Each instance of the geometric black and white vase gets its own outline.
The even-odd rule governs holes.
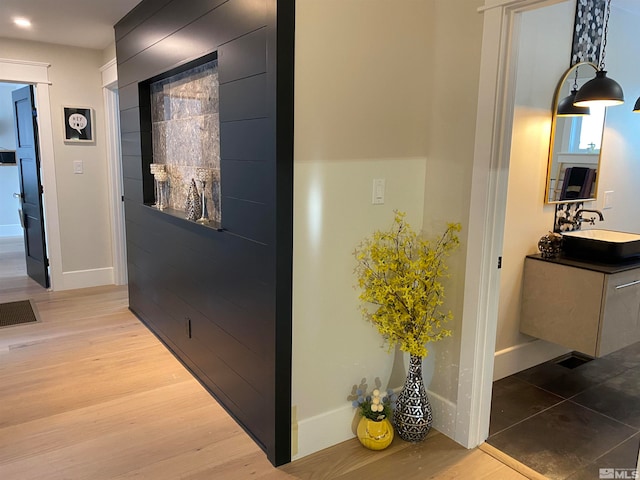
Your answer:
[[[202,212],[202,208],[201,201],[196,185],[195,180],[191,178],[191,182],[190,184],[185,202],[185,215],[186,219],[194,221],[201,217]]]
[[[431,428],[433,421],[432,409],[427,396],[422,377],[422,357],[415,355],[411,355],[410,358],[409,368],[404,385],[397,399],[395,409],[393,415],[393,422],[400,437],[404,440],[410,442],[418,442],[424,440]]]

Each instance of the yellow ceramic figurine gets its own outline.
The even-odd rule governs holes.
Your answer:
[[[372,450],[382,450],[390,445],[394,436],[394,430],[389,418],[392,412],[392,405],[395,400],[395,394],[391,391],[382,394],[379,389],[374,389],[370,395],[366,395],[364,391],[365,385],[360,385],[364,388],[355,390],[357,397],[353,402],[354,407],[358,407],[361,417],[357,427],[357,436],[362,445]]]
[[[394,435],[393,427],[390,421],[386,418],[380,421],[374,421],[362,416],[357,428],[357,436],[362,445],[372,450],[381,450],[387,448],[392,442]]]

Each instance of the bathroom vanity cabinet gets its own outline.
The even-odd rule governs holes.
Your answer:
[[[525,258],[521,318],[521,331],[526,334],[549,341],[594,357],[602,356],[636,342],[640,341],[640,261],[629,262],[623,265],[601,265],[561,258],[548,260],[535,254]]]

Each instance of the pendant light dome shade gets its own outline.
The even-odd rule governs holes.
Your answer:
[[[639,97],[636,102],[634,106],[633,112],[635,112],[640,113],[640,97]]]
[[[556,114],[558,116],[583,116],[590,115],[590,107],[581,107],[574,105],[576,95],[578,90],[574,87],[569,95],[561,99],[558,103]]]
[[[596,77],[584,84],[578,91],[576,95],[574,105],[581,107],[599,104],[605,106],[619,105],[624,103],[624,96],[622,88],[616,81],[606,76],[607,71],[602,70],[596,71]]]

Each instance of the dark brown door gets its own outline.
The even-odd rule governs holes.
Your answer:
[[[24,240],[27,274],[45,288],[49,288],[48,262],[46,251],[41,179],[40,172],[40,164],[37,137],[36,111],[34,105],[34,94],[32,85],[12,91],[12,96],[16,130],[16,160],[19,168],[20,194],[22,209]]]

